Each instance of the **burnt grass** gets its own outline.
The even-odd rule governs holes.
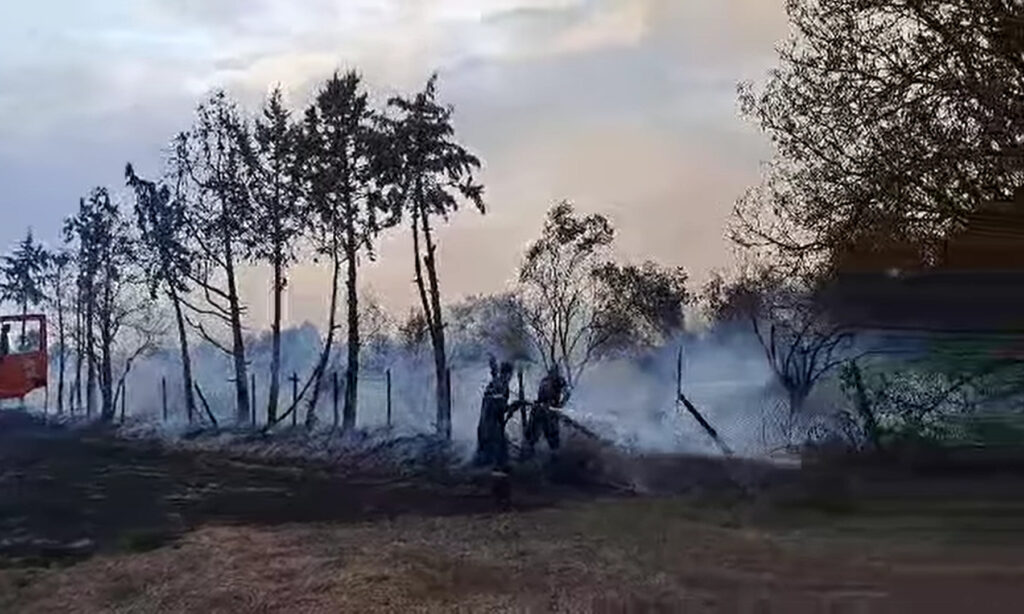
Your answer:
[[[101,427],[81,428],[56,427],[21,412],[0,411],[0,566],[45,565],[79,560],[98,552],[150,550],[173,542],[179,535],[208,523],[266,525],[312,522],[358,522],[409,514],[432,516],[494,512],[496,502],[477,477],[441,471],[429,476],[343,475],[322,464],[290,462],[248,461],[220,453],[170,449],[156,442],[123,440]],[[550,505],[571,494],[540,489],[521,490],[512,505],[522,510]]]
[[[165,445],[155,440],[126,439],[99,425],[74,427],[55,425],[18,411],[0,411],[0,567],[31,567],[70,564],[101,552],[139,552],[174,545],[181,535],[205,525],[280,525],[290,523],[356,523],[405,516],[462,516],[537,509],[579,500],[641,496],[681,496],[720,517],[722,510],[768,509],[768,517],[802,518],[810,514],[861,515],[877,502],[913,499],[914,506],[932,507],[931,501],[1012,499],[1014,514],[1024,505],[1021,473],[994,471],[988,466],[953,477],[945,468],[936,476],[922,476],[921,471],[895,471],[892,465],[857,467],[842,464],[801,469],[781,469],[762,463],[683,455],[630,456],[598,442],[570,435],[558,457],[515,465],[510,480],[511,498],[496,497],[490,472],[474,471],[441,456],[416,468],[374,468],[338,460],[330,462],[248,456],[236,450],[207,450]]]
[[[542,508],[571,500],[635,495],[614,480],[620,477],[597,462],[587,447],[568,452],[560,463],[527,464],[513,472],[511,501],[496,500],[490,473],[470,470],[440,458],[434,467],[428,462],[416,471],[346,467],[343,461],[332,463],[294,459],[268,459],[227,451],[212,451],[169,446],[155,440],[124,439],[103,425],[73,426],[48,423],[39,417],[17,411],[0,411],[0,566],[46,566],[72,563],[101,552],[139,552],[171,545],[185,533],[207,524],[262,525],[320,522],[365,522],[404,515],[433,516],[471,515]]]

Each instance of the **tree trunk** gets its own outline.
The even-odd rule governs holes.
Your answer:
[[[316,422],[316,407],[324,375],[333,345],[334,331],[336,327],[336,310],[338,294],[338,279],[340,275],[340,262],[336,238],[332,256],[331,296],[329,310],[327,335],[324,346],[313,375],[313,390],[307,408],[305,423],[308,428],[312,428]]]
[[[95,313],[91,288],[87,294],[86,329],[85,334],[86,356],[87,366],[86,389],[85,393],[86,399],[86,416],[91,418],[95,407],[95,389],[96,379],[95,346],[94,321]]]
[[[244,340],[242,334],[241,311],[236,282],[231,237],[225,232],[225,270],[228,288],[228,297],[232,338],[232,353],[234,366],[236,401],[236,422],[240,427],[249,424],[249,413],[250,409]]]
[[[283,275],[280,252],[278,248],[274,264],[273,295],[272,349],[270,381],[269,386],[267,412],[267,419],[269,424],[273,424],[276,420],[279,394],[280,378],[280,337],[282,294],[282,279]]]
[[[354,230],[349,223],[346,240],[347,276],[346,282],[347,298],[347,324],[348,328],[347,341],[347,360],[345,380],[345,400],[343,412],[342,430],[347,431],[354,428],[356,419],[358,378],[360,343],[357,283],[357,267]]]
[[[113,420],[116,410],[113,387],[112,356],[113,333],[112,328],[112,300],[109,275],[104,284],[103,291],[102,307],[99,314],[100,324],[100,388],[102,405],[101,410],[101,418],[105,421]]]
[[[790,418],[793,419],[800,417],[802,414],[803,407],[810,392],[800,387],[795,387],[787,390],[788,394]]]
[[[851,362],[851,368],[856,392],[855,405],[864,423],[865,434],[875,450],[880,451],[882,450],[880,431],[877,420],[867,396],[867,394],[859,367],[855,362]]]
[[[113,389],[113,381],[111,347],[111,342],[109,330],[101,332],[100,388],[102,404],[101,411],[101,416],[104,421],[110,421],[114,418],[116,411]]]
[[[426,252],[423,257],[424,264],[427,271],[427,278],[430,306],[428,317],[434,355],[436,390],[436,424],[437,434],[446,440],[451,438],[451,402],[447,377],[447,365],[444,326],[441,310],[435,254],[436,246],[433,242],[427,212],[421,211],[420,220],[423,232]],[[428,296],[424,291],[422,273],[417,271],[417,282],[420,287],[421,300],[426,302]]]
[[[80,285],[76,283],[75,316],[75,328],[73,336],[76,350],[75,365],[75,374],[71,401],[69,403],[73,414],[76,408],[80,409],[82,404],[81,389],[81,377],[83,353],[83,318],[81,300],[81,289]]]
[[[58,379],[57,406],[57,414],[64,414],[64,399],[65,379],[66,353],[63,303],[61,299],[61,286],[58,282],[56,293],[56,304],[58,324],[58,348],[59,356]]]
[[[188,422],[191,423],[196,409],[190,356],[185,321],[177,291],[173,286],[169,284],[168,293],[175,313],[182,364],[182,381]]]

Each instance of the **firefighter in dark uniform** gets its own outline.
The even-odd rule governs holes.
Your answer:
[[[498,470],[506,470],[508,463],[508,443],[505,431],[505,422],[508,409],[508,399],[513,368],[510,363],[504,362],[498,367],[492,362],[491,368],[492,378],[484,392],[478,429],[478,446],[474,463],[480,466],[489,465]]]
[[[533,456],[535,445],[542,432],[551,451],[557,450],[560,445],[559,416],[555,412],[565,404],[568,399],[568,388],[566,380],[562,377],[557,365],[552,365],[547,374],[541,381],[538,390],[537,399],[533,406],[528,420],[526,432],[526,448],[523,452],[527,458]]]

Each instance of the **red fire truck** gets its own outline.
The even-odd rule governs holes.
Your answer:
[[[6,352],[0,352],[0,400],[24,397],[34,390],[47,387],[48,375],[47,330],[45,316],[40,314],[18,315],[0,316],[0,329],[5,339],[2,343]]]

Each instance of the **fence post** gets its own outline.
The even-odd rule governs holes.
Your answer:
[[[251,405],[250,422],[252,426],[256,426],[256,409],[257,405],[256,396],[256,390],[255,375],[253,372],[250,376],[250,391]]]
[[[332,370],[332,382],[333,388],[332,405],[333,415],[332,428],[336,430],[339,425],[339,413],[338,409],[339,393],[339,386],[337,370]]]
[[[162,377],[161,382],[161,388],[162,410],[162,418],[163,422],[167,422],[167,398],[166,381],[166,377]]]
[[[121,391],[121,415],[120,420],[123,425],[125,418],[126,399],[127,387],[126,380],[125,382],[122,382]]]
[[[294,371],[290,379],[292,383],[293,392],[292,403],[293,407],[292,412],[292,426],[296,426],[297,424],[298,407],[297,406],[297,387],[298,379],[297,375]]]
[[[391,427],[392,421],[392,399],[391,395],[392,391],[391,372],[390,367],[386,372],[386,423],[388,427]]]
[[[680,345],[677,356],[676,373],[676,388],[675,401],[677,404],[682,391],[681,384],[682,374],[683,352],[683,347]]]

